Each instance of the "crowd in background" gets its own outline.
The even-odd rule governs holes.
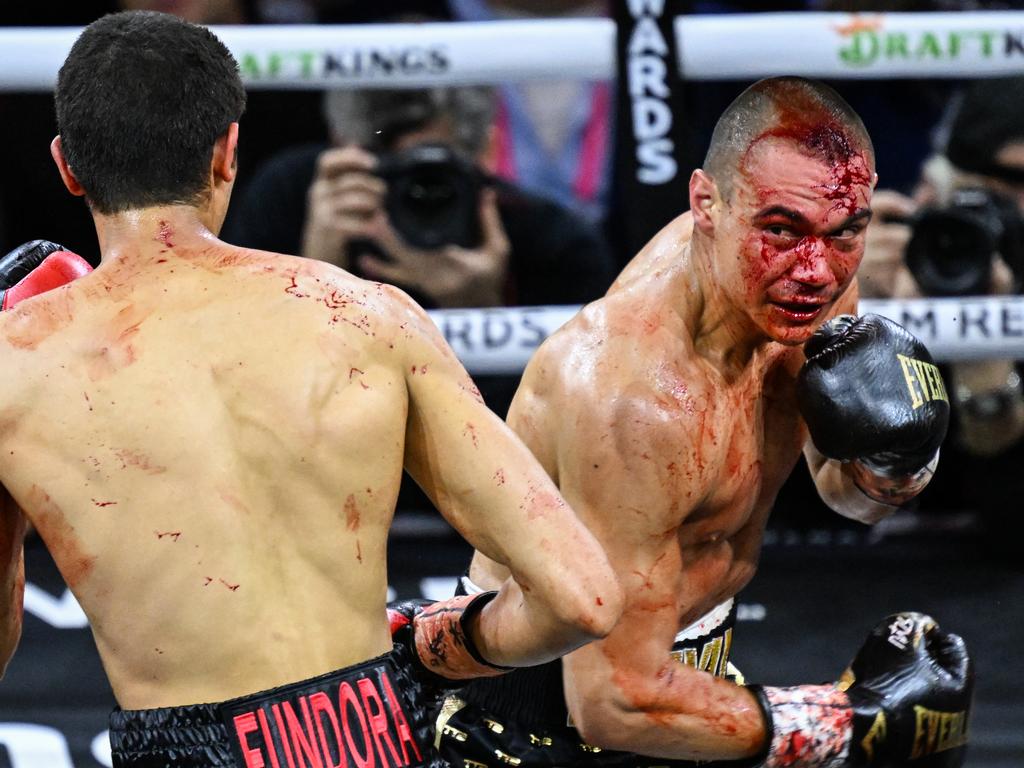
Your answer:
[[[630,256],[616,241],[614,174],[614,83],[553,80],[535,83],[395,92],[253,91],[242,123],[238,183],[222,237],[232,243],[330,261],[364,276],[400,285],[427,307],[582,304],[601,295]],[[1019,293],[1024,267],[1024,77],[992,81],[844,81],[833,84],[862,116],[875,143],[880,180],[861,280],[862,297]],[[1024,397],[1019,366],[1009,359],[946,366],[955,419],[938,475],[917,505],[933,521],[954,510],[974,510],[995,545],[1024,489]],[[335,0],[52,0],[43,7],[12,3],[0,11],[0,25],[84,25],[108,11],[143,8],[171,12],[204,24],[417,22],[609,15],[607,0],[395,0],[382,4]],[[47,151],[55,124],[50,94],[0,93],[0,254],[31,238],[51,238],[93,260],[99,248],[83,202],[66,194]],[[848,11],[932,11],[1016,9],[1024,4],[928,0],[868,3],[825,0],[758,2],[689,2],[690,13],[821,10]],[[746,82],[717,82],[686,85],[692,168],[699,165],[714,121]],[[455,175],[443,222],[423,220],[404,198],[411,164]],[[921,244],[942,225],[980,234],[972,283],[958,283],[964,252],[935,255]],[[824,514],[802,472],[797,474],[778,505],[794,521],[818,519]],[[503,414],[516,385],[514,377],[480,377],[487,403]],[[410,490],[402,501],[408,508],[426,503]]]

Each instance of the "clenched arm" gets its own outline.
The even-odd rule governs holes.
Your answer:
[[[672,486],[692,468],[692,442],[679,427],[680,416],[654,403],[644,406],[644,392],[621,391],[621,400],[588,384],[586,391],[566,390],[556,381],[546,381],[543,352],[555,368],[562,353],[549,347],[533,359],[510,411],[509,422],[559,481],[563,493],[604,546],[623,586],[627,602],[621,620],[607,637],[584,647],[563,658],[565,697],[574,722],[587,742],[601,747],[681,759],[736,758],[755,754],[764,744],[763,717],[752,695],[738,686],[683,665],[669,655],[679,625],[680,601],[700,599],[719,587],[720,572],[714,561],[723,554],[713,547],[688,550],[684,564],[678,529],[681,514],[675,505],[686,493]],[[738,559],[753,553],[737,552]]]
[[[22,622],[23,600],[25,579],[24,574],[24,553],[25,517],[5,488],[0,487],[0,678],[3,675],[20,639]]]
[[[600,545],[574,514],[537,461],[519,439],[483,403],[471,380],[429,319],[409,301],[403,301],[411,335],[406,341],[406,380],[409,396],[409,413],[406,442],[406,468],[446,518],[475,548],[508,567],[512,577],[504,582],[497,598],[483,610],[474,637],[483,656],[492,663],[507,666],[524,666],[547,662],[610,630],[621,610],[621,592]]]

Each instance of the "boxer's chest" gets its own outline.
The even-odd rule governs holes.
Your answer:
[[[753,512],[771,501],[788,473],[799,450],[798,423],[781,403],[765,394],[763,386],[759,383],[746,387],[731,389],[710,385],[705,406],[692,420],[680,420],[678,438],[682,463],[669,488],[673,498],[673,505],[687,525],[728,536],[743,527],[750,519]]]

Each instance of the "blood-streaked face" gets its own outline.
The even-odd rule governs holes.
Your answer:
[[[793,139],[770,136],[757,140],[744,156],[715,234],[716,268],[719,283],[734,306],[746,313],[757,329],[773,340],[787,344],[800,344],[807,340],[851,282],[863,256],[874,176],[870,161],[859,151],[842,157],[811,151]]]

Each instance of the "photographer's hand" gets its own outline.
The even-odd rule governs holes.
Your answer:
[[[318,158],[316,175],[308,193],[308,211],[303,233],[301,256],[328,262],[348,270],[347,245],[352,239],[371,237],[371,229],[385,219],[383,204],[386,186],[384,181],[372,174],[377,162],[375,156],[355,145],[325,150]]]
[[[864,257],[858,272],[858,283],[861,298],[907,298],[918,293],[912,277],[904,262],[904,253],[912,233],[908,220],[916,211],[916,203],[910,198],[891,190],[879,190],[874,193],[872,200],[873,218],[867,229]]]
[[[429,297],[441,308],[499,306],[503,303],[510,249],[508,238],[502,225],[494,191],[486,188],[481,194],[479,209],[482,237],[482,245],[471,249],[453,245],[430,251],[415,249],[405,243],[386,220],[375,219],[368,227],[370,235],[392,259],[388,262],[365,253],[357,257],[360,272],[367,277],[413,289]]]

